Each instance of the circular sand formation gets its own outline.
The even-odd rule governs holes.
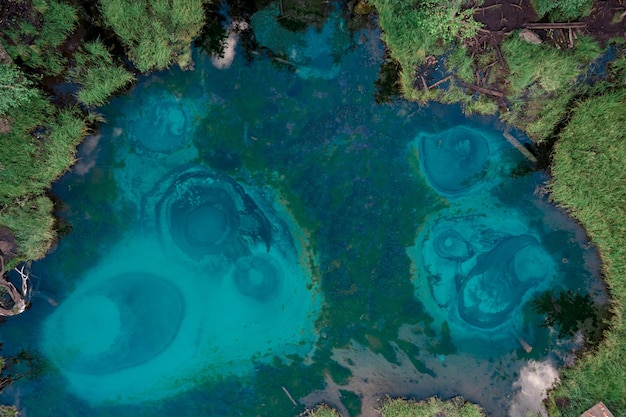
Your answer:
[[[468,323],[479,328],[490,328],[498,326],[510,318],[511,312],[519,306],[523,295],[529,290],[534,281],[540,280],[549,269],[543,261],[550,261],[546,256],[540,256],[532,257],[521,255],[526,262],[516,262],[518,255],[529,252],[538,255],[543,253],[536,238],[530,235],[522,235],[505,238],[497,242],[496,246],[489,252],[481,254],[478,258],[476,264],[465,276],[457,277],[458,295],[458,309],[460,317]],[[531,269],[531,273],[527,273],[527,267]],[[523,280],[517,278],[521,276]]]
[[[239,259],[236,263],[233,273],[233,279],[238,290],[247,297],[260,302],[266,302],[274,298],[280,291],[283,285],[284,279],[284,274],[281,266],[277,260],[272,256],[267,254],[256,254],[253,256]]]
[[[222,255],[231,260],[250,255],[252,248],[261,245],[269,249],[272,238],[272,226],[263,213],[241,186],[228,177],[217,175],[201,169],[193,169],[176,176],[168,187],[160,191],[161,197],[157,205],[158,229],[166,246],[170,240],[184,253],[195,261],[209,256]]]
[[[194,258],[201,257],[207,254],[219,254],[228,247],[238,230],[240,217],[233,200],[225,190],[215,187],[204,187],[194,186],[185,190],[182,196],[171,204],[169,216],[172,237],[177,246]]]
[[[461,234],[452,229],[448,229],[439,232],[434,239],[433,244],[434,249],[439,256],[446,259],[457,261],[464,261],[468,259],[473,255],[473,251],[469,244],[464,240]]]
[[[486,138],[476,130],[459,126],[434,135],[422,135],[419,142],[419,158],[424,173],[432,186],[440,193],[453,196],[467,191],[480,182],[486,176],[489,163],[489,146]]]
[[[511,333],[520,326],[523,306],[537,291],[541,291],[550,285],[555,266],[554,261],[543,248],[540,241],[528,232],[528,228],[512,213],[502,214],[496,216],[468,215],[470,216],[441,218],[430,227],[424,227],[412,256],[420,257],[417,263],[428,284],[421,293],[426,307],[437,320],[449,323],[454,340],[461,341],[476,340],[481,337],[492,339],[512,339]]]
[[[50,352],[50,356],[62,370],[89,375],[103,375],[134,367],[151,360],[169,346],[177,334],[184,312],[184,302],[180,291],[170,282],[158,276],[145,273],[121,274],[86,291],[75,293],[63,303],[46,324],[44,336],[44,349]]]
[[[133,121],[133,138],[135,143],[141,148],[149,152],[160,154],[169,153],[183,146],[189,139],[188,133],[191,128],[188,115],[187,115],[182,102],[178,101],[175,97],[171,96],[162,97],[162,95],[157,95],[157,97],[146,101],[137,109],[138,115]]]

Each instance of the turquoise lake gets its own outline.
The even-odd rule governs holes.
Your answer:
[[[261,46],[246,58],[234,33],[222,59],[194,50],[194,70],[172,70],[141,78],[132,89],[100,110],[107,121],[80,146],[76,165],[51,190],[59,198],[62,238],[52,254],[32,266],[34,293],[31,310],[2,324],[3,355],[27,351],[32,363],[18,365],[28,375],[4,390],[0,401],[18,405],[27,416],[293,416],[322,401],[338,408],[346,416],[374,416],[377,403],[385,394],[415,398],[464,396],[495,416],[508,415],[520,390],[520,376],[529,364],[544,363],[559,366],[572,361],[572,353],[594,329],[607,294],[599,278],[599,260],[583,231],[540,192],[548,177],[535,169],[501,134],[508,128],[493,118],[464,116],[459,107],[438,105],[423,107],[399,99],[377,104],[375,83],[386,52],[375,27],[351,31],[339,11],[331,13],[323,26],[293,33],[276,24],[277,7],[273,5],[254,14],[249,24]],[[558,316],[564,298],[582,303],[586,317]],[[547,314],[558,318],[554,329],[543,325]]]

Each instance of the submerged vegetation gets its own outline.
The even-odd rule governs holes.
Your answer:
[[[553,153],[551,195],[580,220],[601,252],[607,280],[613,297],[613,318],[603,344],[587,352],[575,367],[563,370],[561,385],[551,393],[551,414],[576,416],[597,401],[603,400],[617,415],[626,414],[626,326],[624,322],[626,287],[626,175],[622,166],[626,156],[626,58],[618,53],[608,80],[591,85],[582,82],[591,65],[605,50],[605,46],[590,36],[570,36],[567,47],[556,47],[557,41],[548,32],[539,43],[529,42],[518,29],[505,37],[485,29],[476,18],[477,6],[468,9],[466,1],[373,0],[392,60],[390,68],[399,68],[399,88],[407,98],[425,103],[431,100],[462,103],[468,113],[494,114],[500,110],[502,119],[525,130],[536,143],[558,141]],[[93,117],[88,109],[104,104],[110,96],[133,81],[136,75],[114,51],[115,41],[78,33],[80,22],[90,12],[57,0],[15,1],[0,6],[0,154],[0,225],[11,230],[19,247],[13,263],[42,258],[56,238],[53,204],[45,191],[75,160],[76,147],[88,132]],[[205,21],[203,10],[209,0],[142,1],[120,0],[100,0],[92,20],[114,31],[137,71],[161,70],[175,63],[184,68],[192,66],[190,43],[200,32]],[[420,402],[401,400],[386,400],[380,410],[383,417],[414,417],[435,415],[482,416],[481,410],[458,399],[448,402],[432,399]],[[533,1],[535,15],[553,21],[574,20],[591,13],[591,0]],[[67,102],[53,104],[48,96],[54,83],[64,83],[73,95]],[[325,405],[304,414],[313,417],[336,417],[338,413]],[[0,415],[16,415],[17,409],[0,409]],[[445,72],[435,76],[434,68],[441,62]]]

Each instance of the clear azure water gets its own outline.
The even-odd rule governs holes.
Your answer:
[[[2,401],[16,404],[29,416],[163,416],[292,416],[322,400],[351,415],[373,415],[373,404],[384,394],[415,397],[462,395],[482,405],[491,416],[507,414],[520,369],[531,360],[564,363],[578,342],[542,326],[544,316],[531,306],[538,295],[569,290],[601,301],[604,293],[597,277],[597,258],[581,229],[535,191],[546,180],[501,135],[503,127],[494,119],[464,116],[457,107],[422,107],[400,100],[384,104],[374,102],[375,80],[385,52],[374,28],[351,32],[339,13],[333,13],[323,28],[293,33],[277,25],[275,5],[255,14],[251,23],[260,44],[280,57],[280,61],[260,52],[248,63],[241,53],[220,59],[196,51],[194,71],[173,70],[141,78],[135,87],[100,110],[108,121],[81,146],[78,163],[52,189],[60,197],[64,236],[53,253],[33,266],[34,297],[32,309],[2,326],[5,355],[25,350],[33,357],[32,378],[23,378],[2,392]]]

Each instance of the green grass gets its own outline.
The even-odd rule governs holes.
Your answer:
[[[471,83],[475,82],[473,63],[472,59],[467,55],[467,49],[463,44],[453,49],[452,51],[446,60],[446,67],[449,72],[455,73],[458,78],[466,82]]]
[[[335,410],[325,404],[322,404],[311,410],[307,410],[297,417],[340,417],[340,414]]]
[[[577,416],[597,402],[602,400],[617,415],[626,415],[626,337],[625,312],[626,282],[626,173],[624,166],[626,154],[626,88],[621,90],[588,100],[579,105],[567,127],[563,130],[554,154],[551,189],[553,197],[563,206],[569,209],[574,217],[580,220],[599,250],[602,257],[605,275],[613,297],[613,310],[615,315],[611,323],[612,328],[597,351],[588,352],[574,368],[562,370],[562,384],[550,395],[554,402],[561,404],[569,402],[569,406],[560,410],[561,415]],[[554,408],[552,415],[559,414]]]
[[[502,115],[503,120],[525,130],[532,139],[539,143],[551,136],[556,126],[564,120],[573,99],[582,93],[582,87],[578,79],[587,69],[590,63],[602,53],[600,46],[588,37],[580,37],[572,50],[560,50],[546,44],[536,45],[523,41],[515,34],[506,39],[502,45],[502,50],[510,70],[508,89],[508,95],[512,103],[510,111]]]
[[[23,66],[35,69],[47,75],[57,75],[62,72],[67,61],[60,52],[59,48],[76,27],[77,19],[77,10],[69,4],[55,0],[41,0],[27,13],[14,22],[12,28],[3,33],[5,48],[13,60],[23,60]]]
[[[77,18],[76,8],[66,3],[54,0],[50,0],[43,14],[43,23],[40,35],[36,45],[41,48],[56,47],[62,44],[65,40],[72,32],[76,24]]]
[[[18,258],[23,260],[38,259],[44,256],[54,239],[52,208],[52,202],[43,195],[43,190],[51,185],[74,161],[76,147],[83,138],[87,131],[84,118],[71,109],[56,110],[42,95],[38,95],[12,112],[13,123],[10,133],[0,135],[0,213],[0,224],[8,227],[15,234],[18,245]]]
[[[0,116],[7,114],[11,110],[27,103],[38,94],[33,84],[20,69],[16,65],[0,64]]]
[[[532,4],[539,17],[547,15],[551,21],[571,21],[576,20],[581,17],[589,15],[591,11],[593,3],[593,0],[532,0]]]
[[[139,70],[143,72],[164,69],[176,61],[182,68],[190,65],[190,43],[200,32],[205,20],[203,6],[209,0],[156,0],[152,1],[144,0],[100,0],[99,4],[106,24],[112,28],[126,46],[129,56]]]
[[[400,63],[402,70],[402,74],[400,78],[402,90],[408,97],[422,101],[427,101],[437,93],[419,92],[413,87],[415,70],[417,66],[421,65],[426,57],[432,55],[437,56],[442,54],[459,40],[473,37],[476,33],[479,25],[472,17],[472,9],[464,10],[460,9],[464,2],[456,0],[434,1],[430,0],[417,3],[410,0],[372,0],[379,13],[379,23],[383,30],[382,38],[390,50],[392,57]]]
[[[52,201],[46,196],[41,195],[30,197],[24,197],[12,204],[1,207],[0,214],[0,224],[5,226],[12,230],[16,238],[18,245],[18,259],[27,260],[36,260],[44,257],[56,238],[56,234],[54,230],[55,219],[52,215],[53,205]]]
[[[78,93],[77,97],[80,102],[88,106],[99,106],[105,104],[112,94],[121,88],[134,81],[135,76],[120,65],[116,64],[106,47],[100,40],[85,43],[80,51],[76,53],[74,58],[76,63],[75,67],[70,78],[82,86]]]
[[[432,397],[423,401],[418,401],[402,399],[393,399],[387,398],[381,407],[380,412],[382,417],[428,417],[443,416],[466,417],[484,417],[485,415],[479,407],[466,401],[460,397],[445,401]]]
[[[529,86],[536,83],[547,93],[553,93],[564,89],[574,84],[577,78],[585,68],[585,66],[600,54],[600,48],[595,44],[583,39],[578,40],[576,48],[572,51],[563,51],[546,44],[535,45],[524,41],[514,34],[510,36],[503,42],[502,49],[505,58],[511,72],[510,81],[510,93],[514,95],[522,94]],[[583,45],[579,50],[578,45]]]
[[[38,98],[19,108],[14,112],[12,132],[0,136],[0,167],[0,206],[10,204],[15,200],[30,194],[39,194],[43,188],[49,187],[51,183],[63,173],[74,161],[75,148],[85,135],[87,130],[84,119],[71,110],[55,110],[44,98]]]

